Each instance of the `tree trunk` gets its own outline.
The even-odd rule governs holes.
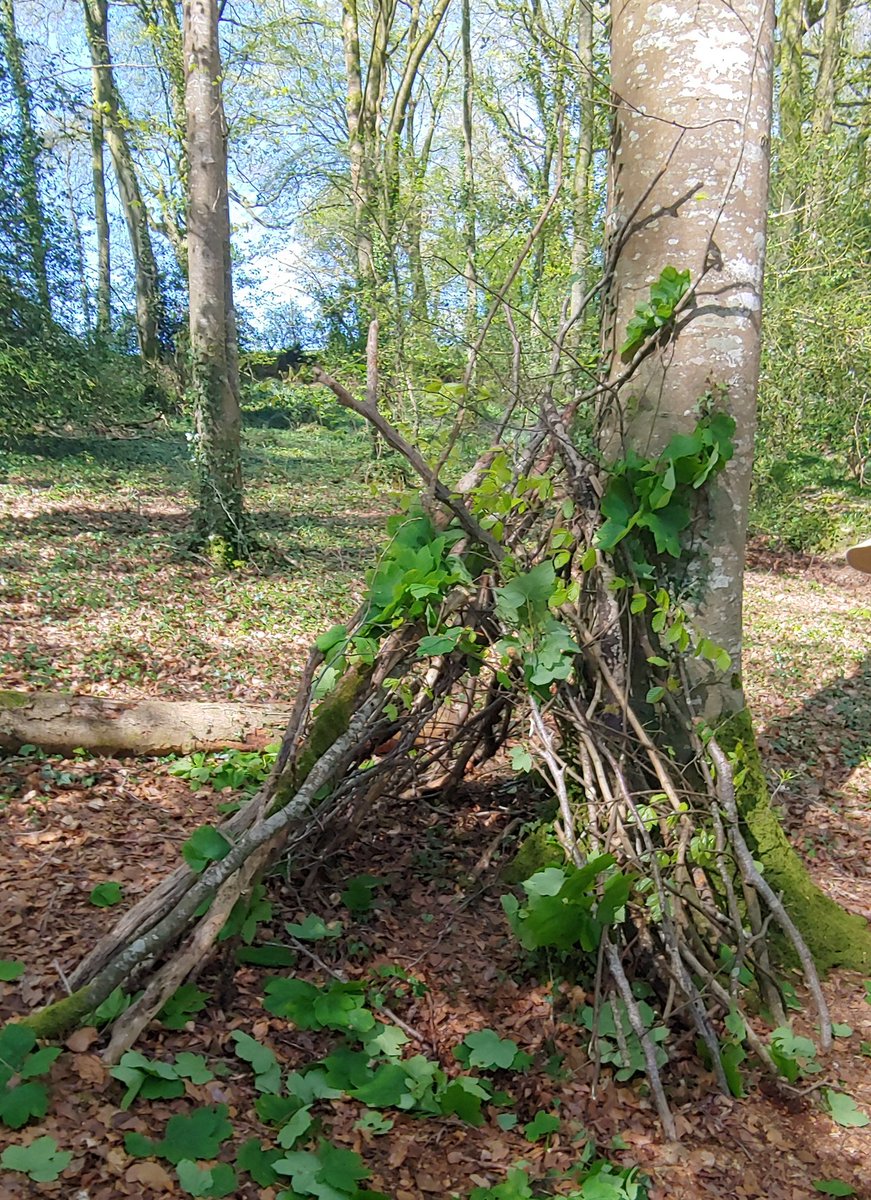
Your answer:
[[[478,291],[477,270],[477,247],[473,125],[474,70],[472,56],[470,0],[462,0],[461,23],[463,73],[462,108],[463,156],[460,204],[463,222],[464,258],[464,273],[466,292],[465,337],[470,349],[474,340],[477,321]]]
[[[813,180],[808,201],[808,217],[810,225],[815,226],[823,212],[827,191],[826,159],[825,148],[834,122],[836,102],[842,62],[842,40],[846,0],[828,0],[825,11],[819,67],[814,97],[814,107],[812,125],[814,165]]]
[[[104,337],[111,332],[111,246],[106,194],[103,115],[99,100],[98,71],[92,66],[93,90],[93,105],[91,115],[91,138],[92,170],[98,267],[97,312],[97,332]]]
[[[119,195],[126,222],[134,264],[137,337],[142,358],[147,364],[156,364],[159,360],[158,320],[160,308],[159,277],[148,224],[148,215],[139,184],[112,69],[108,43],[108,0],[83,0],[86,32],[91,56],[95,107],[99,107],[118,185]]]
[[[780,71],[778,176],[781,217],[781,236],[778,240],[787,246],[800,226],[799,211],[802,188],[800,177],[802,162],[802,128],[804,111],[803,92],[803,53],[804,7],[802,0],[782,0],[778,22],[780,31],[779,62]]]
[[[170,171],[166,181],[159,179],[155,191],[155,200],[161,216],[158,228],[167,238],[172,248],[181,276],[187,278],[187,248],[184,212],[188,186],[188,165],[186,145],[185,80],[182,32],[175,0],[138,0],[136,5],[144,26],[148,43],[152,50],[156,68],[161,74],[163,91],[166,98],[166,116],[169,138],[167,158],[174,168],[174,176]]]
[[[744,552],[759,370],[761,297],[768,190],[768,151],[771,123],[772,0],[739,0],[727,10],[715,0],[682,0],[678,3],[614,0],[612,7],[612,89],[615,109],[608,218],[612,275],[606,300],[604,340],[611,367],[612,393],[604,418],[606,448],[613,459],[630,450],[643,457],[657,456],[675,434],[690,432],[698,419],[698,401],[707,395],[735,420],[734,456],[720,475],[704,484],[705,502],[676,559],[661,554],[654,562],[658,575],[689,610],[696,632],[728,650],[732,669],[715,673],[696,659],[686,662],[693,713],[723,731],[723,740],[748,768],[737,790],[737,802],[756,856],[823,966],[837,961],[865,965],[871,951],[869,932],[817,889],[783,834],[758,769],[758,757],[740,678]],[[689,271],[691,283],[669,327],[633,352],[630,367],[621,352],[630,319],[666,266]]]
[[[709,392],[728,410],[737,424],[734,459],[711,486],[710,507],[689,551],[698,626],[731,655],[735,672],[740,670],[744,555],[759,366],[761,297],[766,225],[771,89],[771,30],[774,10],[769,0],[745,0],[724,13],[715,0],[685,1],[665,11],[664,4],[632,0],[613,7],[613,88],[615,108],[608,229],[623,230],[607,300],[606,352],[616,381],[625,368],[620,351],[637,304],[648,300],[650,287],[666,266],[690,272],[691,290],[672,336],[664,346],[654,344],[618,397],[621,413],[613,413],[610,426],[623,428],[623,447],[645,456],[659,453],[673,434],[694,428],[697,402]],[[704,712],[711,719],[744,706],[740,686],[727,679],[706,689]],[[672,34],[666,47],[661,31],[668,23]]]
[[[281,737],[291,713],[290,705],[251,705],[227,702],[170,701],[153,699],[123,701],[99,697],[0,690],[0,749],[16,753],[23,745],[35,745],[49,753],[69,755],[81,747],[95,754],[158,756],[225,749],[259,749]]]
[[[576,323],[580,317],[583,299],[588,290],[591,258],[592,225],[590,207],[590,177],[593,154],[595,113],[593,99],[593,17],[592,4],[581,2],[578,7],[578,55],[580,106],[580,131],[573,174],[572,251],[571,258],[572,276],[569,318]],[[577,348],[580,341],[580,329],[574,327],[571,344]]]
[[[1,0],[0,5],[0,22],[6,59],[11,80],[21,137],[20,153],[23,209],[37,300],[46,321],[51,320],[51,301],[47,270],[48,253],[44,214],[39,191],[39,153],[42,145],[34,126],[31,93],[26,73],[23,46],[18,36],[15,17],[14,0]]]
[[[214,0],[190,0],[184,6],[184,35],[189,183],[188,246],[191,356],[195,397],[196,453],[199,467],[198,538],[218,558],[226,562],[245,557],[249,550],[243,506],[238,358],[230,256],[230,222],[227,177],[227,135],[222,98],[217,6]]]

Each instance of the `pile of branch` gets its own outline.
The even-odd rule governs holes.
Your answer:
[[[330,823],[351,827],[385,794],[438,781],[443,787],[460,782],[470,762],[491,757],[526,716],[531,743],[560,803],[556,830],[568,861],[577,866],[604,852],[640,878],[652,880],[656,905],[631,900],[623,922],[602,933],[599,986],[622,1000],[644,1052],[652,1091],[665,1132],[676,1133],[652,1045],[631,989],[631,976],[640,970],[658,986],[667,1019],[677,1013],[704,1040],[719,1084],[728,1091],[717,1029],[725,1014],[745,1007],[738,975],[750,965],[773,1014],[783,1009],[767,951],[769,926],[775,923],[796,950],[817,1007],[824,1046],[831,1038],[830,1022],[811,956],[781,902],[757,871],[739,823],[729,760],[714,741],[699,743],[686,701],[672,697],[671,723],[687,751],[680,761],[660,751],[630,700],[622,629],[627,618],[607,589],[607,565],[586,574],[571,564],[565,572],[582,582],[576,604],[565,604],[559,616],[571,627],[578,650],[574,672],[542,698],[499,658],[498,642],[509,633],[496,605],[501,553],[533,565],[547,541],[555,504],[572,500],[576,547],[589,547],[595,526],[597,485],[592,467],[582,462],[565,434],[566,415],[551,410],[530,442],[537,457],[518,464],[518,472],[548,470],[556,497],[531,504],[506,528],[498,554],[461,495],[451,492],[380,415],[376,427],[418,469],[445,524],[455,522],[465,535],[453,552],[479,564],[471,587],[457,589],[443,601],[443,616],[473,632],[483,652],[473,672],[461,651],[424,659],[417,652],[423,630],[407,620],[385,636],[373,664],[349,668],[320,705],[312,699],[323,656],[312,652],[273,773],[259,793],[220,828],[232,849],[199,875],[183,864],[118,922],[72,974],[70,994],[27,1019],[39,1036],[57,1036],[86,1018],[116,988],[145,987],[141,996],[115,1023],[107,1057],[115,1062],[186,977],[200,970],[228,917],[275,862],[288,857]],[[714,834],[714,855],[694,856],[694,837],[700,830]],[[774,1062],[747,1019],[747,1042],[773,1071]],[[348,396],[339,383],[319,375],[341,400]],[[400,714],[391,702],[401,688],[406,699]]]

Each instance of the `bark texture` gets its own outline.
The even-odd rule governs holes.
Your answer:
[[[198,538],[221,559],[243,558],[247,551],[243,503],[238,353],[230,260],[230,221],[227,176],[227,132],[222,97],[217,5],[214,0],[190,0],[184,6],[184,50],[186,77],[187,146],[189,169],[188,254],[192,370],[195,396],[196,452],[199,474]]]
[[[50,293],[47,269],[48,250],[44,216],[39,187],[39,155],[42,145],[34,124],[32,97],[25,66],[24,49],[17,32],[14,0],[3,0],[0,4],[0,26],[3,48],[10,77],[21,139],[21,175],[23,216],[31,255],[34,285],[39,305],[47,321],[51,316]]]
[[[708,510],[696,524],[695,542],[686,556],[699,628],[730,653],[737,673],[740,662],[744,548],[755,428],[769,161],[773,11],[771,0],[740,0],[725,8],[717,0],[631,1],[612,4],[614,130],[608,219],[615,264],[607,299],[605,348],[617,386],[608,422],[613,456],[630,447],[645,456],[660,452],[673,434],[693,429],[698,399],[712,392],[737,421],[734,458],[725,472],[709,485]],[[618,386],[626,367],[620,352],[630,318],[666,265],[690,272],[691,284],[671,336],[641,350],[642,360],[627,385]],[[744,707],[737,675],[733,686],[707,690],[707,717]]]
[[[127,701],[96,697],[0,690],[0,749],[15,752],[23,745],[36,745],[50,753],[70,754],[80,746],[96,754],[159,756],[171,753],[188,753],[195,750],[258,749],[281,738],[291,712],[290,705],[247,705],[234,703],[169,701],[154,699]]]
[[[137,337],[142,358],[146,363],[155,364],[159,359],[158,321],[160,308],[159,277],[151,239],[147,209],[142,195],[120,99],[114,79],[108,42],[108,0],[84,0],[85,26],[91,59],[94,106],[102,118],[103,131],[110,153],[118,185],[118,191],[128,232],[134,264]]]

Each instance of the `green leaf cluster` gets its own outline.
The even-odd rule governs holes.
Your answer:
[[[823,1069],[816,1059],[817,1050],[814,1042],[803,1036],[796,1035],[789,1026],[782,1026],[772,1031],[769,1050],[773,1061],[784,1078],[792,1084],[800,1077],[818,1073]]]
[[[510,894],[502,897],[502,905],[515,934],[526,949],[551,948],[567,952],[579,946],[586,954],[597,951],[603,929],[621,919],[633,885],[633,877],[613,870],[615,859],[610,855],[602,855],[590,860],[584,867],[547,867],[522,883],[527,898],[522,902]]]
[[[185,1029],[186,1025],[200,1012],[206,1007],[209,997],[193,984],[188,983],[183,985],[172,995],[158,1014],[158,1018],[165,1028],[179,1031]]]
[[[625,1002],[621,1000],[610,1000],[601,1005],[597,1013],[592,1006],[586,1004],[580,1013],[581,1022],[589,1031],[596,1043],[596,1051],[601,1061],[615,1066],[615,1079],[622,1082],[646,1071],[644,1052],[640,1039],[632,1027]],[[656,1024],[656,1013],[645,1000],[636,1000],[636,1006],[649,1040],[653,1043],[657,1064],[660,1068],[668,1062],[668,1056],[661,1044],[668,1038],[667,1027]]]
[[[658,458],[644,458],[633,451],[611,466],[609,482],[601,502],[601,513],[605,519],[596,536],[596,546],[603,551],[611,551],[633,531],[638,531],[638,547],[631,557],[642,564],[647,551],[645,539],[652,539],[657,554],[681,558],[680,535],[691,522],[691,495],[723,469],[734,453],[735,419],[723,412],[703,413],[691,433],[674,435]]]
[[[48,1046],[37,1049],[37,1038],[29,1028],[18,1024],[10,1024],[0,1029],[0,1122],[17,1130],[32,1120],[44,1118],[48,1105],[48,1091],[45,1084],[37,1081],[39,1077],[45,1075],[61,1052],[61,1048]]]
[[[169,774],[188,781],[195,791],[210,786],[219,791],[226,789],[252,794],[265,780],[275,761],[280,747],[275,743],[257,751],[246,751],[231,749],[216,753],[197,752],[177,759],[169,766]]]
[[[568,599],[577,599],[577,583],[566,584],[558,578],[552,561],[543,561],[527,572],[519,573],[502,586],[495,589],[497,613],[512,632],[500,640],[497,647],[506,666],[516,657],[522,664],[524,678],[528,687],[541,693],[546,692],[554,682],[567,679],[571,674],[579,648],[566,626],[553,615],[552,608],[557,608]]]
[[[8,1146],[0,1157],[0,1164],[5,1170],[21,1172],[35,1182],[52,1182],[58,1179],[63,1170],[69,1165],[73,1156],[70,1151],[59,1151],[55,1139],[44,1135],[25,1146]]]
[[[126,1111],[138,1096],[147,1100],[176,1098],[185,1094],[184,1079],[189,1079],[192,1083],[199,1084],[212,1080],[215,1076],[208,1068],[204,1057],[188,1052],[179,1053],[174,1064],[149,1059],[133,1050],[125,1052],[118,1064],[110,1070],[111,1076],[124,1084],[127,1089],[118,1107]]]
[[[218,942],[236,938],[248,946],[254,939],[258,925],[270,920],[272,916],[272,904],[266,897],[266,886],[260,882],[252,888],[250,894],[237,900],[218,936]]]
[[[659,279],[651,285],[649,300],[636,305],[635,313],[627,325],[626,338],[620,349],[620,354],[624,359],[631,358],[650,336],[663,328],[672,320],[677,305],[690,287],[690,273],[688,269],[680,272],[672,266],[666,266],[661,273]]]

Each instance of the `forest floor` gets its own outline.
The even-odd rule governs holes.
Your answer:
[[[651,1200],[701,1200],[720,1196],[796,1200],[827,1194],[871,1197],[871,1127],[841,1127],[817,1103],[823,1086],[835,1086],[871,1114],[871,1009],[863,978],[835,972],[824,985],[841,1035],[818,1073],[784,1089],[748,1070],[745,1099],[723,1098],[685,1040],[671,1040],[665,1078],[683,1140],[664,1146],[642,1085],[615,1080],[590,1060],[581,1014],[590,997],[582,983],[547,983],[512,942],[500,907],[501,873],[522,821],[537,815],[511,778],[486,772],[451,802],[433,796],[398,800],[353,837],[317,847],[289,881],[272,881],[273,914],[257,929],[256,944],[287,941],[284,924],[315,916],[342,923],[342,936],[298,946],[298,973],[322,985],[339,973],[371,984],[408,1025],[411,1052],[456,1074],[455,1048],[471,1031],[492,1030],[533,1057],[524,1071],[478,1069],[507,1093],[503,1109],[485,1104],[483,1124],[370,1108],[344,1097],[318,1103],[316,1112],[332,1142],[359,1151],[372,1175],[367,1185],[399,1200],[431,1200],[495,1186],[519,1162],[548,1194],[618,1200],[632,1192],[571,1183],[571,1167],[605,1158],[621,1168],[638,1164],[649,1178]],[[221,574],[183,549],[187,470],[184,440],[40,438],[8,455],[0,482],[0,686],[112,695],[258,699],[291,697],[311,638],[355,608],[394,500],[379,479],[367,483],[366,442],[357,434],[308,429],[293,434],[255,435],[249,457],[249,505],[276,551],[270,563]],[[871,581],[836,562],[778,555],[756,547],[747,580],[747,684],[770,780],[791,837],[820,886],[856,913],[871,916]],[[126,907],[177,863],[180,844],[229,797],[172,775],[168,761],[46,758],[31,753],[0,761],[0,958],[24,962],[21,978],[0,984],[0,1018],[8,1019],[60,993],[65,976],[120,910],[89,901],[95,884],[117,881]],[[51,1069],[51,1105],[39,1123],[0,1132],[0,1149],[48,1134],[74,1156],[56,1182],[32,1182],[19,1172],[0,1173],[0,1200],[46,1195],[101,1200],[132,1196],[150,1200],[183,1194],[170,1164],[127,1154],[125,1134],[162,1135],[169,1119],[198,1105],[225,1105],[235,1130],[219,1152],[224,1162],[251,1136],[271,1145],[275,1135],[255,1113],[251,1069],[235,1055],[231,1031],[245,1031],[273,1050],[284,1070],[299,1070],[336,1050],[339,1034],[299,1030],[266,1010],[261,999],[270,970],[232,960],[229,969],[212,964],[196,980],[204,1008],[149,1028],[136,1050],[167,1062],[184,1051],[203,1055],[215,1078],[184,1084],[184,1097],[121,1103],[123,1088],[101,1066],[97,1031],[76,1033]],[[341,894],[349,880],[372,874],[378,879],[369,911],[349,911]],[[248,1200],[274,1200],[281,1189],[242,1172],[229,1194]],[[528,1192],[485,1192],[511,1200]],[[800,1011],[796,1029],[813,1035]]]

